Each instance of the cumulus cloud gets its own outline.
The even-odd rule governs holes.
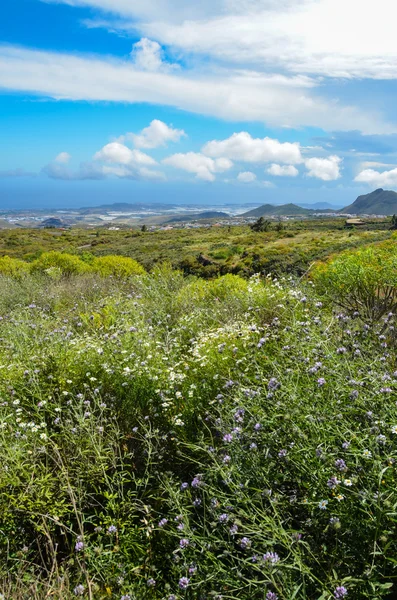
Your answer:
[[[376,187],[397,187],[397,167],[393,169],[380,172],[373,169],[366,169],[362,171],[355,177],[355,181],[365,183],[372,185]]]
[[[55,159],[55,162],[61,164],[67,164],[69,163],[71,159],[71,155],[69,153],[65,152],[60,152]]]
[[[159,120],[156,119],[151,122],[149,126],[145,128],[138,134],[130,133],[126,134],[125,139],[130,139],[137,148],[144,148],[148,149],[166,146],[168,142],[178,142],[181,138],[187,136],[183,130],[176,129]]]
[[[300,76],[289,77],[246,70],[238,71],[231,69],[211,69],[206,72],[196,68],[179,72],[145,71],[128,61],[115,58],[74,56],[70,54],[31,50],[13,46],[0,46],[0,87],[17,91],[22,91],[54,98],[72,100],[97,100],[135,103],[146,102],[171,106],[197,113],[239,121],[261,121],[273,126],[291,127],[310,126],[339,131],[357,129],[367,133],[389,133],[396,128],[374,111],[368,111],[325,98],[313,88],[314,82]],[[276,156],[269,161],[283,162]]]
[[[132,48],[131,57],[136,67],[144,71],[154,72],[165,71],[176,68],[176,65],[172,65],[164,60],[164,54],[162,48],[158,42],[143,37],[139,42],[135,43]]]
[[[119,143],[111,143],[106,145],[94,155],[93,161],[82,162],[76,170],[71,169],[67,164],[66,160],[59,159],[60,154],[50,163],[43,168],[42,172],[50,178],[55,179],[68,181],[79,180],[98,180],[110,177],[125,178],[136,180],[140,179],[157,181],[166,178],[163,172],[149,168],[157,165],[156,161],[148,155],[138,150],[132,150]]]
[[[268,167],[266,172],[274,176],[281,177],[294,177],[298,176],[299,172],[297,168],[292,165],[281,165],[274,163],[269,167]]]
[[[282,143],[277,140],[268,137],[262,138],[252,138],[250,134],[246,132],[235,133],[230,137],[224,140],[214,140],[207,143],[202,150],[204,154],[213,157],[224,156],[234,160],[256,163],[265,162],[269,162],[276,159],[278,162],[298,164],[302,162],[302,157],[299,143]]]
[[[339,179],[341,176],[340,165],[342,161],[341,157],[335,156],[331,156],[327,158],[311,158],[305,161],[305,165],[308,171],[308,176],[320,179],[324,181],[333,181]]]
[[[134,149],[132,150],[126,146],[118,142],[113,142],[106,145],[94,155],[94,160],[117,164],[128,165],[133,167],[140,166],[152,166],[157,164],[153,158],[139,150]]]
[[[203,180],[211,182],[215,180],[215,174],[224,172],[230,169],[233,165],[232,161],[224,157],[213,159],[200,153],[189,152],[187,153],[178,153],[164,159],[163,164],[195,174],[197,178]]]
[[[237,181],[244,183],[251,183],[255,181],[257,177],[256,177],[255,173],[248,171],[244,171],[246,172],[240,172],[237,177]]]

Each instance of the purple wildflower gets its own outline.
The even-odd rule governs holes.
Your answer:
[[[327,486],[331,489],[335,489],[340,482],[337,478],[338,477],[332,476],[327,482]]]
[[[190,543],[190,541],[186,538],[182,538],[179,543],[180,548],[184,549],[188,547]]]
[[[266,600],[278,600],[278,595],[273,592],[269,591],[266,595]]]
[[[180,589],[185,590],[186,590],[189,584],[190,580],[186,577],[182,577],[179,581],[179,585]]]
[[[78,540],[75,545],[75,550],[76,552],[80,552],[84,549],[84,545],[83,541],[79,540]]]
[[[342,472],[347,471],[347,466],[344,460],[342,459],[337,459],[335,462],[335,466],[338,470]]]
[[[284,458],[287,454],[287,450],[283,449],[279,451],[278,455],[280,458]]]
[[[268,383],[268,389],[271,391],[273,391],[279,388],[280,386],[280,384],[276,378],[271,378]]]
[[[220,515],[218,520],[219,520],[220,523],[226,523],[228,520],[228,515],[225,513],[224,513]]]
[[[229,455],[225,455],[223,458],[223,463],[227,464],[231,461],[231,457]]]
[[[149,578],[147,581],[147,585],[148,587],[152,587],[156,586],[156,582],[153,578]]]
[[[181,484],[180,489],[181,491],[185,491],[187,488],[188,490],[189,484],[186,482],[185,482]]]
[[[241,408],[237,410],[234,416],[234,420],[237,422],[243,422],[245,411],[243,408]]]
[[[339,586],[335,589],[334,593],[334,597],[335,599],[339,599],[343,598],[348,594],[348,590],[343,586]]]
[[[197,477],[197,476],[192,480],[191,487],[194,488],[198,488],[201,484],[202,483],[200,477]]]
[[[110,525],[107,530],[110,535],[113,535],[117,533],[117,527],[113,525]]]
[[[194,507],[198,507],[200,506],[202,502],[200,498],[195,498],[193,501],[193,505]]]
[[[264,562],[270,563],[270,564],[274,565],[278,563],[280,559],[279,555],[277,553],[273,552],[267,552],[263,557]]]
[[[162,528],[168,523],[168,520],[165,518],[163,518],[159,521],[158,525],[161,529]]]
[[[230,434],[225,434],[223,437],[223,441],[229,443],[233,440],[233,435],[229,433]]]
[[[83,585],[81,583],[74,588],[74,594],[77,596],[82,596],[84,593],[85,589]]]
[[[260,423],[256,423],[254,427],[255,432],[256,431],[259,431],[261,429],[262,425]]]
[[[317,382],[319,386],[320,387],[324,386],[326,384],[326,380],[323,378],[319,378],[317,381]]]
[[[240,542],[240,546],[242,549],[246,549],[251,547],[251,541],[249,538],[245,537],[243,537]]]

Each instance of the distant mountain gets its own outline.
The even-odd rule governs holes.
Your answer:
[[[350,205],[342,210],[341,213],[358,214],[381,215],[390,215],[397,214],[397,193],[393,191],[387,191],[380,188],[371,193],[360,196]]]
[[[168,220],[167,223],[187,221],[195,220],[210,219],[226,218],[230,216],[228,213],[215,211],[207,211],[199,213],[192,213],[173,217]]]
[[[307,209],[303,208],[291,203],[288,204],[277,206],[266,204],[238,216],[245,217],[250,217],[273,216],[286,216],[309,215],[314,211]]]
[[[41,222],[40,227],[43,228],[61,228],[70,227],[69,223],[61,219],[53,217],[50,217]]]

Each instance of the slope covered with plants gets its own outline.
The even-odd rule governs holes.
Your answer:
[[[270,599],[393,598],[396,572],[397,440],[396,283],[392,268],[397,256],[395,244],[391,242],[362,257],[350,252],[312,270],[310,279],[226,276],[209,281],[188,277],[165,266],[148,273],[106,277],[92,271],[66,274],[39,269],[18,277],[14,272],[0,277],[0,590],[6,599],[76,598],[129,600]],[[386,292],[390,301],[384,310],[366,312],[359,307],[383,302]],[[356,296],[349,295],[348,283],[354,272]]]

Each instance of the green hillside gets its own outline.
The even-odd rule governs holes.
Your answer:
[[[276,216],[284,216],[307,215],[313,213],[312,210],[303,208],[291,203],[283,205],[275,206],[270,204],[266,204],[245,213],[240,216],[247,217]]]
[[[359,214],[393,215],[397,213],[397,192],[384,190],[380,188],[369,194],[359,196],[353,203],[341,211],[342,213]]]

